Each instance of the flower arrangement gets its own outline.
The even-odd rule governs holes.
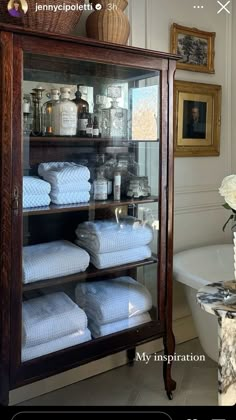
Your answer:
[[[225,177],[222,182],[220,189],[219,187],[219,192],[222,197],[224,197],[225,203],[223,206],[226,209],[231,211],[231,215],[230,216],[227,220],[223,227],[224,232],[227,225],[230,221],[235,222],[236,222],[236,175],[231,175],[226,177]],[[236,228],[236,223],[232,225],[232,229]]]

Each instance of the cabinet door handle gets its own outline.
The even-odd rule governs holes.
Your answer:
[[[18,211],[19,207],[19,190],[17,186],[15,186],[13,191],[13,195],[12,208],[14,211]]]

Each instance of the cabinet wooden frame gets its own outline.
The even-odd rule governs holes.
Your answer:
[[[5,192],[1,196],[1,224],[5,226],[1,236],[0,294],[2,302],[0,322],[0,353],[2,357],[0,367],[1,395],[1,404],[7,404],[9,391],[18,387],[126,349],[129,355],[135,355],[133,350],[137,345],[163,337],[166,354],[173,354],[175,346],[172,328],[172,270],[173,248],[173,81],[177,57],[174,55],[95,41],[82,38],[41,33],[6,25],[0,25],[1,59],[5,58],[5,64],[1,62],[0,83],[4,87],[0,93],[1,111],[7,115],[5,122],[1,122],[1,173],[5,175],[1,178],[2,186]],[[159,240],[158,271],[158,320],[130,330],[115,334],[35,359],[21,364],[21,319],[23,286],[21,281],[22,273],[22,225],[23,221],[22,200],[22,163],[20,158],[23,154],[22,123],[21,114],[22,110],[21,97],[23,74],[23,53],[45,55],[69,59],[88,60],[128,67],[161,72],[161,96],[160,165],[159,174],[161,180],[159,198],[160,231]],[[171,364],[164,363],[165,390],[170,398],[176,384],[171,377]],[[34,147],[34,153],[39,153],[44,146],[40,143]],[[131,274],[133,268],[129,268]]]

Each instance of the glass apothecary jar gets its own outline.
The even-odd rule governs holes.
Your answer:
[[[54,104],[54,134],[60,136],[64,135],[65,136],[75,136],[77,131],[77,107],[75,103],[70,99],[71,92],[70,88],[64,87],[59,89],[61,94],[60,100]]]
[[[43,104],[42,111],[43,131],[43,135],[54,135],[55,133],[55,106],[57,102],[58,104],[60,97],[60,91],[57,89],[51,89],[49,93],[46,95],[51,99]]]

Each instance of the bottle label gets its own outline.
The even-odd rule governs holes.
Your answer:
[[[107,198],[107,190],[108,190],[107,186],[107,182],[105,181],[94,181],[94,199],[97,200],[106,200]]]
[[[86,134],[89,135],[93,135],[93,128],[89,127],[87,127],[86,130]]]
[[[77,118],[76,113],[72,113],[62,112],[61,117],[61,124],[63,128],[76,128]]]
[[[88,122],[88,119],[79,119],[78,122],[78,127],[79,131],[86,131],[87,126]]]
[[[99,129],[97,128],[95,129],[93,129],[93,136],[99,136]]]

